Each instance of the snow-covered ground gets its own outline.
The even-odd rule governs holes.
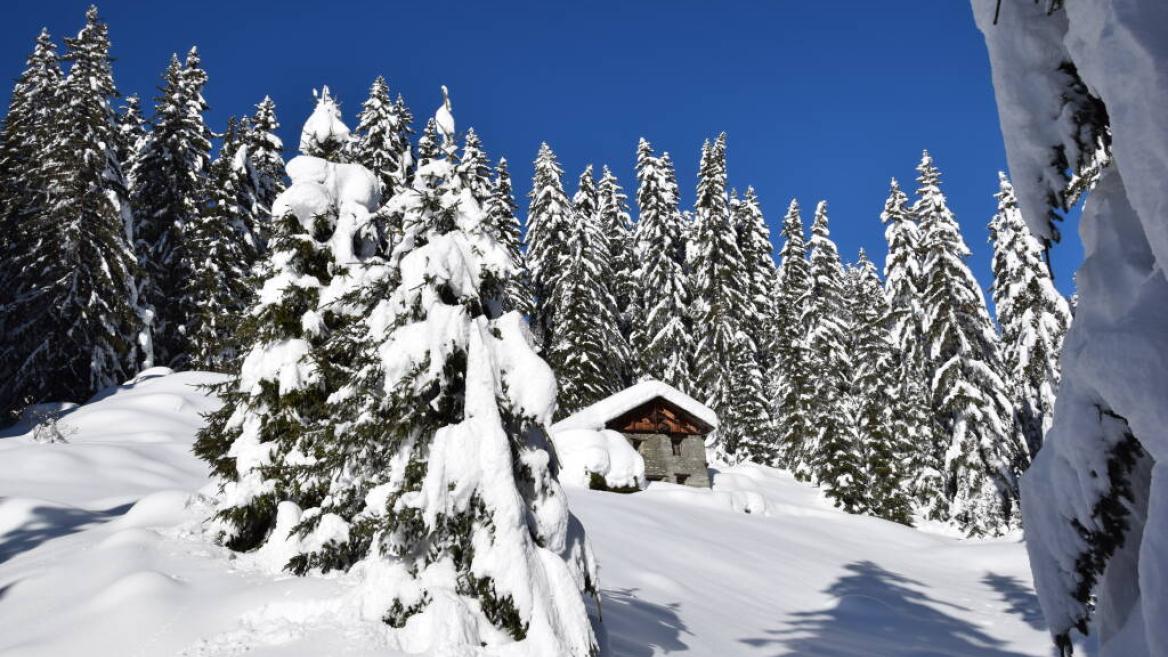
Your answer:
[[[278,555],[234,555],[206,541],[199,522],[207,509],[195,493],[208,484],[205,467],[188,451],[201,416],[215,405],[197,385],[216,382],[216,374],[187,373],[144,377],[66,415],[59,423],[68,443],[40,444],[17,428],[0,435],[0,656],[51,657],[390,655],[385,626],[353,594],[355,573],[332,577],[292,577],[277,572]],[[1052,654],[1031,586],[1024,547],[1018,541],[960,541],[834,510],[815,490],[778,471],[753,465],[716,475],[714,492],[656,483],[640,494],[624,495],[570,488],[571,506],[585,524],[600,562],[604,620],[614,656],[635,657],[656,655],[856,657],[906,656],[1037,657]]]

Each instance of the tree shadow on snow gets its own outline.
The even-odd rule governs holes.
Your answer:
[[[23,524],[0,535],[0,564],[49,540],[81,531],[91,525],[101,523],[127,512],[133,504],[125,504],[102,511],[91,511],[69,507],[38,506],[31,509],[29,517]]]
[[[1033,590],[1019,579],[1011,576],[997,574],[990,572],[983,577],[982,582],[1000,594],[1005,602],[1009,605],[1007,612],[1018,616],[1031,627],[1037,630],[1046,630],[1047,628],[1037,597]]]
[[[845,565],[847,573],[824,591],[836,599],[835,606],[827,609],[793,613],[786,629],[768,631],[769,637],[741,639],[744,644],[759,647],[776,644],[784,649],[779,655],[797,655],[805,657],[1034,657],[1003,649],[1004,644],[972,623],[959,617],[970,612],[967,608],[935,599],[918,590],[925,587],[922,583],[884,569],[869,560]]]
[[[680,607],[679,603],[659,604],[639,599],[636,594],[639,589],[602,589],[603,617],[609,638],[609,644],[613,657],[653,657],[656,648],[665,653],[687,650],[688,646],[681,640],[680,635],[689,633],[677,612]]]

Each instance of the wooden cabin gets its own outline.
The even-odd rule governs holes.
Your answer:
[[[717,418],[711,409],[672,387],[658,381],[644,381],[585,408],[557,423],[553,429],[608,429],[621,433],[644,459],[647,481],[663,481],[697,487],[710,487],[705,448],[706,436],[717,428]]]

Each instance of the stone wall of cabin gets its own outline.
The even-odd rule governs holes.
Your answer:
[[[644,461],[646,478],[651,481],[664,481],[698,487],[709,487],[710,483],[707,466],[704,442],[704,437],[700,435],[691,435],[672,437],[665,434],[626,434],[625,436],[641,455]],[[680,455],[674,455],[673,440],[678,440]]]

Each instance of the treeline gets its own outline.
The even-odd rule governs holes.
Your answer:
[[[826,203],[816,205],[808,235],[801,206],[793,200],[781,224],[779,259],[755,190],[728,190],[725,135],[702,146],[695,207],[683,209],[672,159],[643,140],[637,145],[635,190],[626,191],[607,167],[585,169],[569,197],[556,156],[545,143],[537,155],[524,231],[505,159],[492,165],[477,134],[468,130],[459,147],[433,118],[414,137],[412,113],[379,77],[350,132],[331,111],[314,113],[302,132],[300,151],[333,163],[362,165],[378,183],[379,205],[340,236],[324,225],[312,237],[332,244],[323,256],[295,247],[305,237],[279,232],[291,205],[273,210],[286,182],[274,104],[267,98],[216,136],[204,122],[206,76],[195,50],[170,62],[149,120],[134,96],[117,106],[106,27],[91,8],[85,26],[59,56],[50,35],[41,34],[12,95],[0,146],[0,270],[5,284],[0,291],[0,407],[9,414],[41,401],[78,400],[154,365],[239,372],[256,341],[285,340],[310,306],[319,331],[333,336],[315,357],[338,364],[321,370],[340,381],[360,373],[353,360],[363,347],[344,318],[390,288],[316,289],[287,306],[270,302],[310,273],[317,282],[370,269],[369,258],[386,258],[411,238],[402,199],[423,183],[440,191],[438,161],[457,169],[458,194],[469,194],[514,270],[501,276],[497,304],[526,316],[536,344],[558,379],[558,418],[646,377],[661,379],[708,403],[722,418],[714,447],[722,459],[780,465],[821,486],[844,509],[908,523],[919,517],[955,522],[970,534],[997,533],[1017,524],[1017,477],[1040,445],[1058,384],[1057,356],[1071,313],[1052,283],[1039,246],[1026,231],[1008,182],[1003,177],[992,222],[995,322],[965,261],[970,253],[940,189],[940,173],[927,153],[921,160],[915,200],[893,183],[882,214],[888,250],[882,276],[865,254],[845,265],[832,241]],[[295,416],[331,424],[323,395],[298,397]],[[291,276],[288,258],[304,261]],[[319,103],[335,108],[325,89]]]

